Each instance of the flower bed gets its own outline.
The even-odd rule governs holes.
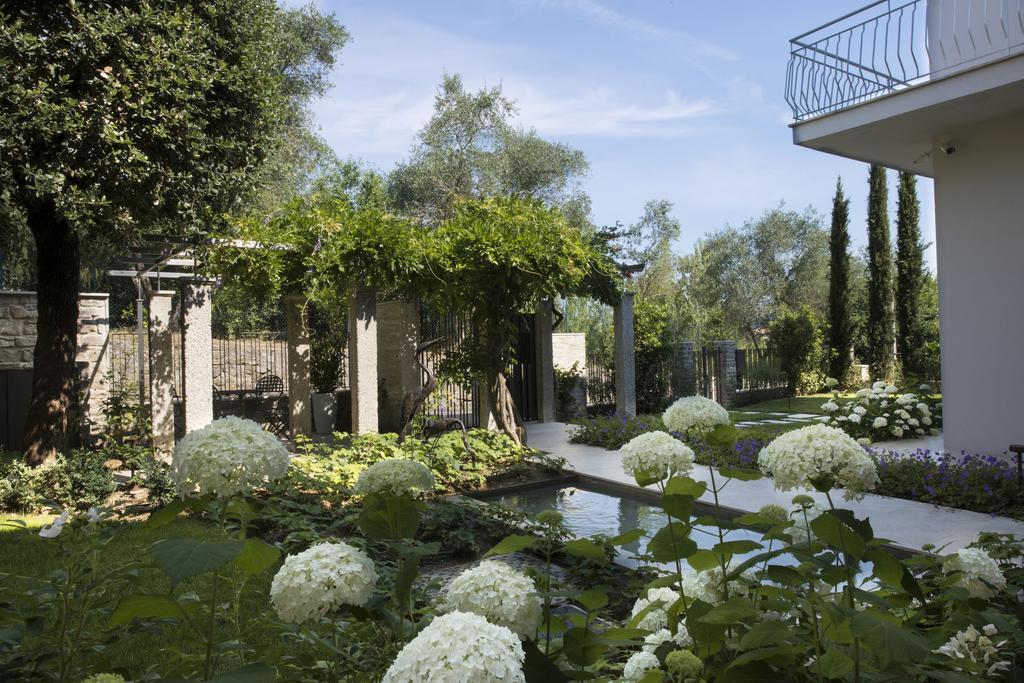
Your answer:
[[[931,387],[923,383],[919,388],[919,393],[900,393],[897,387],[881,382],[875,382],[872,387],[859,390],[853,400],[838,402],[839,392],[833,391],[833,398],[822,405],[822,409],[829,415],[828,425],[840,428],[864,445],[877,441],[907,439],[939,434],[942,426],[942,403],[939,397],[931,393]],[[830,383],[835,381],[829,378]]]

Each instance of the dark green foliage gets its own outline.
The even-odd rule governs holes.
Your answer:
[[[0,464],[0,510],[30,512],[40,509],[46,501],[51,501],[65,508],[83,510],[93,506],[103,505],[117,487],[113,474],[103,463],[109,458],[105,452],[81,449],[58,455],[52,463],[35,468],[29,467],[13,457],[4,456]]]
[[[916,176],[901,172],[899,176],[897,221],[895,314],[896,322],[896,342],[903,372],[909,376],[925,378],[927,374],[926,322],[924,318],[923,301],[926,272],[923,259],[925,245],[922,241],[919,220],[920,209],[916,189]]]
[[[557,366],[554,368],[556,397],[555,411],[556,419],[565,422],[577,417],[577,412],[586,410],[585,399],[583,407],[578,405],[575,393],[578,387],[582,387],[585,380],[577,362],[568,370]]]
[[[672,350],[668,331],[669,314],[667,306],[647,297],[637,297],[634,310],[636,386],[637,410],[642,413],[656,412],[664,409],[670,397],[671,362]]]
[[[829,244],[830,256],[828,318],[829,376],[843,381],[849,372],[853,347],[853,324],[851,312],[850,269],[849,200],[845,197],[840,179],[837,183],[833,204],[831,230]]]
[[[869,178],[868,217],[868,270],[869,274],[867,331],[869,355],[866,360],[871,367],[872,377],[879,379],[890,378],[895,369],[893,360],[894,330],[893,295],[893,259],[889,229],[886,170],[882,166],[872,165]]]
[[[820,389],[824,379],[821,375],[821,334],[814,313],[806,306],[796,311],[785,309],[769,326],[770,343],[780,361],[781,369],[787,380],[787,387],[791,396],[799,393],[812,393]]]

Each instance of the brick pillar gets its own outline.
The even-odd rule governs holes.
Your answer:
[[[351,393],[352,433],[378,432],[378,364],[376,298],[376,291],[369,289],[358,289],[351,295],[349,315],[349,380]]]
[[[534,317],[535,368],[536,374],[537,398],[537,422],[551,422],[555,420],[555,406],[556,394],[553,357],[553,330],[552,319],[553,305],[549,299],[538,304]]]
[[[693,342],[681,342],[676,344],[674,350],[672,380],[672,390],[673,398],[685,396],[691,396],[696,394],[696,372]]]
[[[173,340],[171,325],[174,291],[151,291],[149,298],[149,367],[151,439],[155,457],[168,463],[173,453],[175,441],[174,409]]]
[[[636,415],[635,340],[634,329],[633,306],[634,293],[625,292],[620,302],[614,309],[614,343],[615,365],[616,411],[621,415]]]
[[[719,377],[721,396],[721,404],[728,409],[734,407],[736,403],[737,380],[736,367],[736,341],[715,341],[713,345],[719,357]]]
[[[302,296],[289,296],[286,300],[286,309],[288,340],[288,377],[289,431],[292,438],[300,434],[309,435],[312,431],[311,393],[310,378],[311,354],[310,343],[305,317],[306,298]]]
[[[211,423],[213,418],[212,330],[211,325],[213,282],[205,280],[195,280],[186,285],[183,298],[184,321],[183,348],[184,384],[183,391],[185,426],[186,434]]]
[[[377,336],[380,385],[380,428],[384,431],[397,432],[400,427],[401,405],[405,395],[421,386],[421,374],[415,358],[420,333],[419,306],[417,302],[393,301],[377,304]]]
[[[83,435],[87,441],[96,436],[104,427],[103,405],[110,395],[111,371],[111,363],[108,351],[109,333],[109,293],[84,293],[79,296],[78,346],[76,356],[76,364],[81,373],[80,377],[82,407],[86,418]]]

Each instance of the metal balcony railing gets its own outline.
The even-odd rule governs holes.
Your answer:
[[[790,40],[791,53],[788,65],[785,97],[797,122],[843,109],[867,100],[982,63],[1024,53],[1024,0],[880,0]]]

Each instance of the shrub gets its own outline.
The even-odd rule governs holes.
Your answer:
[[[583,382],[583,376],[577,361],[567,370],[556,366],[554,370],[555,377],[556,397],[555,412],[557,421],[566,421],[578,417],[580,412],[585,410],[585,398],[584,405],[580,406],[574,393]]]
[[[898,439],[915,438],[929,434],[938,434],[942,426],[942,404],[939,396],[928,393],[900,393],[896,387],[879,381],[869,388],[859,390],[855,399],[839,403],[838,392],[833,392],[833,398],[821,406],[830,417],[828,424],[842,429],[865,445],[871,442]],[[929,385],[920,385],[920,392],[930,392]]]
[[[21,459],[13,456],[4,456],[6,461],[0,464],[0,509],[19,512],[30,512],[40,509],[46,501],[51,501],[63,507],[81,510],[104,504],[117,487],[113,474],[104,464],[108,458],[105,452],[79,449],[66,454],[59,454],[52,463],[34,468],[25,465]]]
[[[786,377],[788,390],[791,395],[813,393],[823,386],[825,378],[822,368],[824,364],[824,355],[821,329],[813,312],[805,305],[798,312],[786,309],[770,325],[769,332],[771,343],[779,357],[782,371]]]

